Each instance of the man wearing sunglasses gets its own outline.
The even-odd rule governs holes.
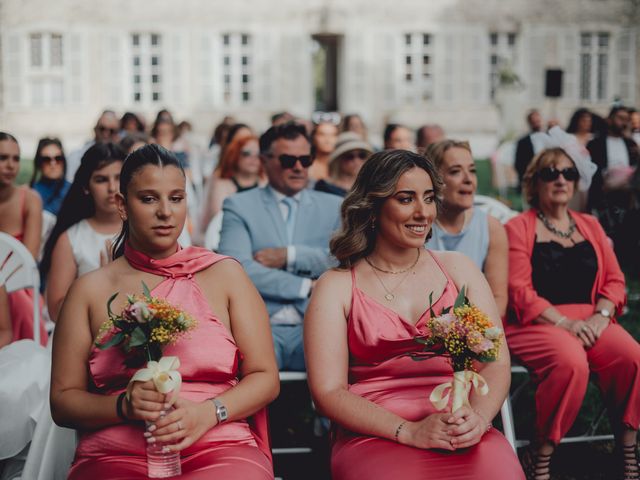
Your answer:
[[[261,159],[269,181],[268,186],[240,193],[227,198],[223,205],[223,220],[219,247],[220,253],[234,257],[240,261],[265,301],[270,316],[277,363],[280,370],[305,370],[302,342],[302,320],[315,279],[333,265],[329,253],[329,241],[334,231],[339,227],[341,197],[307,189],[309,168],[313,162],[311,145],[304,126],[291,122],[269,128],[260,139]]]
[[[120,130],[119,125],[119,121],[115,113],[110,110],[103,111],[94,128],[94,139],[88,142],[80,148],[70,153],[67,159],[67,163],[66,180],[72,183],[76,172],[80,164],[82,157],[87,150],[97,142],[118,142]]]

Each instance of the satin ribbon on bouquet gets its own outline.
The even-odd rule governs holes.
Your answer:
[[[179,358],[175,356],[166,356],[157,361],[149,361],[146,368],[138,370],[133,376],[129,382],[127,389],[127,399],[130,400],[131,390],[134,382],[139,381],[144,382],[152,380],[158,392],[165,394],[172,393],[168,402],[171,406],[175,401],[179,393],[182,381],[181,375],[178,371],[180,364]]]
[[[453,413],[463,406],[470,406],[469,401],[469,395],[473,386],[476,393],[480,395],[487,395],[490,390],[484,378],[477,373],[470,370],[463,370],[461,371],[455,371],[453,375],[453,380],[439,385],[433,390],[430,396],[431,401],[437,410],[441,410],[445,409],[449,401],[450,395],[452,400],[451,412]]]

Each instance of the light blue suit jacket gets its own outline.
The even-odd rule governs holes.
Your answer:
[[[298,207],[292,243],[296,250],[294,272],[266,267],[253,259],[254,254],[261,249],[284,247],[288,245],[286,227],[276,197],[271,189],[266,187],[254,189],[228,197],[223,204],[223,218],[219,248],[219,252],[239,260],[265,301],[270,317],[285,305],[293,305],[303,316],[309,300],[300,296],[301,284],[304,278],[317,279],[323,272],[337,264],[329,253],[329,240],[340,225],[340,206],[343,198],[333,195],[308,189],[302,191]]]

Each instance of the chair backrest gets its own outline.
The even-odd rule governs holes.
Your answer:
[[[32,287],[34,291],[34,339],[39,345],[40,341],[40,315],[39,300],[40,278],[38,269],[35,260],[27,248],[19,241],[10,235],[0,231],[0,284],[4,284],[8,294],[20,289]]]

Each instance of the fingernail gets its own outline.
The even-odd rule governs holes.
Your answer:
[[[159,417],[162,417],[166,415],[166,411],[165,410],[161,410],[159,415],[161,416]]]
[[[150,443],[155,443],[156,439],[153,437],[149,437],[148,439],[147,437],[147,442]]]
[[[153,424],[151,425],[147,428],[148,433],[149,432],[152,432],[156,430],[157,426]]]
[[[172,406],[169,403],[165,403],[163,406],[165,410],[167,410]]]
[[[162,449],[162,453],[170,453],[171,451],[171,449],[167,446],[163,446]]]
[[[146,438],[150,438],[152,435],[151,433],[147,431],[148,432],[144,432],[143,436]]]

